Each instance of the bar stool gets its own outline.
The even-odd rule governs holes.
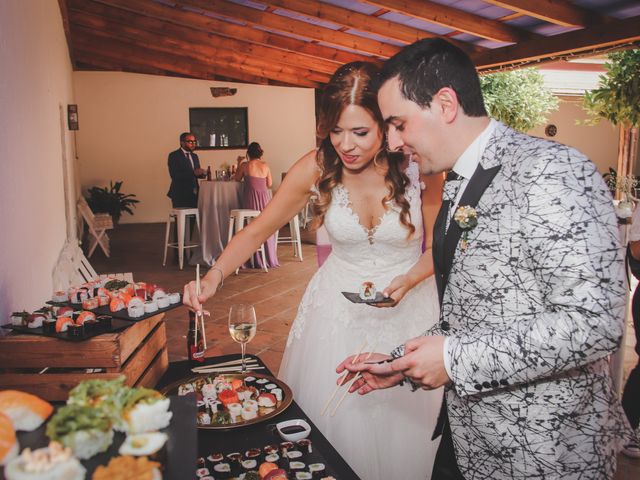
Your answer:
[[[194,248],[201,245],[198,243],[191,243],[185,246],[185,233],[187,226],[186,218],[189,216],[195,216],[197,228],[200,236],[200,227],[199,212],[197,208],[173,208],[170,213],[166,224],[165,241],[163,264],[165,267],[167,256],[167,248],[178,248],[179,265],[180,269],[183,270],[184,256],[184,250],[187,248]],[[177,224],[177,231],[178,241],[170,243],[169,240],[171,224],[175,220]]]
[[[227,246],[230,242],[233,235],[238,233],[243,227],[260,214],[261,211],[249,209],[233,209],[230,212]],[[265,249],[263,243],[257,251],[259,251],[262,257],[263,269],[267,274],[268,270]],[[239,268],[237,268],[235,272],[236,276],[238,274]],[[252,260],[252,266],[253,264],[253,258]]]
[[[277,235],[276,244],[276,252],[277,250],[277,245],[282,243],[286,244],[290,243],[293,244],[294,253],[294,257],[297,257],[301,262],[303,261],[301,241],[299,216],[297,213],[289,222],[290,236],[283,236]]]

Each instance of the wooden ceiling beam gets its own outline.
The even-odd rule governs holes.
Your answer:
[[[594,26],[601,23],[606,23],[613,20],[611,18],[581,7],[565,0],[484,0],[489,3],[554,24],[568,27],[579,26],[583,27],[588,26]]]
[[[208,80],[216,80],[219,76],[209,68],[193,65],[186,66],[174,63],[169,58],[158,56],[151,59],[141,58],[139,54],[131,55],[127,67],[123,67],[121,59],[124,52],[99,50],[92,46],[84,44],[78,47],[74,47],[74,53],[81,70],[97,69],[103,71],[119,71],[157,75],[167,75]],[[266,78],[247,74],[244,72],[225,69],[225,75],[237,82],[264,84],[269,83]]]
[[[82,24],[86,26],[92,24],[97,28],[109,30],[133,37],[141,35],[147,32],[179,41],[187,48],[189,43],[203,54],[210,53],[210,47],[252,56],[266,61],[303,68],[327,74],[332,74],[340,64],[330,61],[297,54],[280,49],[241,41],[185,27],[154,18],[136,14],[87,0],[82,1],[72,0],[71,10],[73,22]]]
[[[433,38],[438,36],[430,32],[383,19],[376,16],[362,14],[349,9],[335,6],[331,4],[320,2],[316,0],[266,0],[270,6],[274,6],[321,20],[328,21],[347,29],[353,29],[410,44],[422,38]],[[485,49],[476,47],[468,43],[452,40],[456,45],[469,53]]]
[[[221,0],[174,0],[179,5],[199,9],[237,20],[253,26],[257,26],[295,35],[300,37],[318,41],[342,48],[347,48],[356,52],[373,55],[382,58],[388,58],[399,51],[399,47],[374,40],[342,32],[328,28],[253,8],[231,3]]]
[[[472,57],[478,69],[482,70],[527,61],[540,61],[574,53],[596,50],[632,42],[640,42],[640,15],[622,20],[574,31],[543,38],[537,41],[499,48]]]
[[[365,61],[370,60],[376,62],[378,61],[374,58],[330,47],[319,45],[237,24],[147,0],[94,0],[94,1],[126,11],[178,25],[184,26],[188,28],[244,41],[277,48],[298,54],[335,62],[339,65],[354,61]]]
[[[239,72],[274,80],[294,86],[309,87],[316,87],[321,84],[296,73],[292,73],[290,69],[257,62],[250,58],[246,62],[230,60],[219,56],[207,57],[196,55],[178,48],[173,49],[152,41],[135,41],[124,38],[112,38],[109,33],[79,26],[75,26],[73,33],[74,49],[85,48],[97,49],[97,51],[108,51],[112,50],[120,53],[121,64],[126,66],[128,57],[133,56],[140,62],[146,59],[150,62],[160,55],[170,67],[172,61],[182,71],[189,72],[189,67],[193,66],[198,72],[214,72],[223,75],[231,76],[226,70],[230,72]],[[148,63],[152,66],[159,66],[153,63]],[[195,78],[199,74],[192,73]]]
[[[367,3],[425,21],[454,29],[494,41],[511,43],[515,43],[525,40],[529,40],[537,36],[527,31],[487,18],[469,13],[465,11],[426,0],[362,0]]]

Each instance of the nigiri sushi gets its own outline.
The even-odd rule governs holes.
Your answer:
[[[50,416],[53,411],[52,405],[48,402],[32,394],[15,390],[4,390],[0,392],[0,411],[9,417],[13,423],[14,428],[17,430],[31,431],[36,429]]]
[[[18,455],[19,447],[12,421],[8,416],[3,413],[0,413],[0,465],[4,466],[10,461]]]

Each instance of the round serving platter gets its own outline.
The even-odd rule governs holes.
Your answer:
[[[199,414],[196,420],[197,428],[211,430],[224,430],[242,427],[259,423],[272,418],[276,416],[288,408],[293,400],[293,394],[289,386],[275,377],[251,372],[244,374],[240,373],[202,374],[190,377],[174,382],[163,389],[162,393],[166,395],[180,395],[180,390],[189,389],[184,387],[189,384],[193,386],[193,390],[196,394],[197,400],[202,400],[201,386],[212,382],[217,378],[223,378],[228,384],[235,380],[241,380],[244,387],[255,387],[261,393],[270,393],[264,385],[275,384],[282,392],[282,400],[276,402],[276,407],[258,407],[258,417],[246,420],[239,417],[230,423],[201,423]],[[205,406],[198,406],[198,414]],[[247,382],[247,378],[256,380],[252,382]],[[256,383],[260,380],[267,380],[266,382]]]

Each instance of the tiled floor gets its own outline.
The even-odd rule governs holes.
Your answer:
[[[256,270],[243,270],[225,280],[224,287],[204,305],[211,313],[211,320],[207,324],[208,356],[239,352],[239,346],[230,338],[227,328],[227,317],[229,306],[235,303],[251,303],[255,305],[258,321],[258,332],[246,351],[259,355],[273,373],[278,371],[289,330],[307,283],[316,270],[315,246],[303,244],[303,263],[294,257],[291,245],[280,245],[279,258],[281,266],[266,273]],[[182,291],[183,285],[195,277],[195,267],[187,266],[181,271],[170,253],[166,268],[162,266],[164,224],[127,224],[118,226],[110,234],[112,241],[112,256],[108,260],[98,248],[90,262],[99,273],[132,271],[135,280],[151,282],[164,286],[171,291]],[[186,358],[187,312],[185,308],[179,308],[166,313],[169,356],[171,361]],[[618,471],[615,480],[640,480],[640,460],[632,460],[620,454]],[[631,326],[626,344],[625,375],[637,361],[633,348],[635,342]]]

